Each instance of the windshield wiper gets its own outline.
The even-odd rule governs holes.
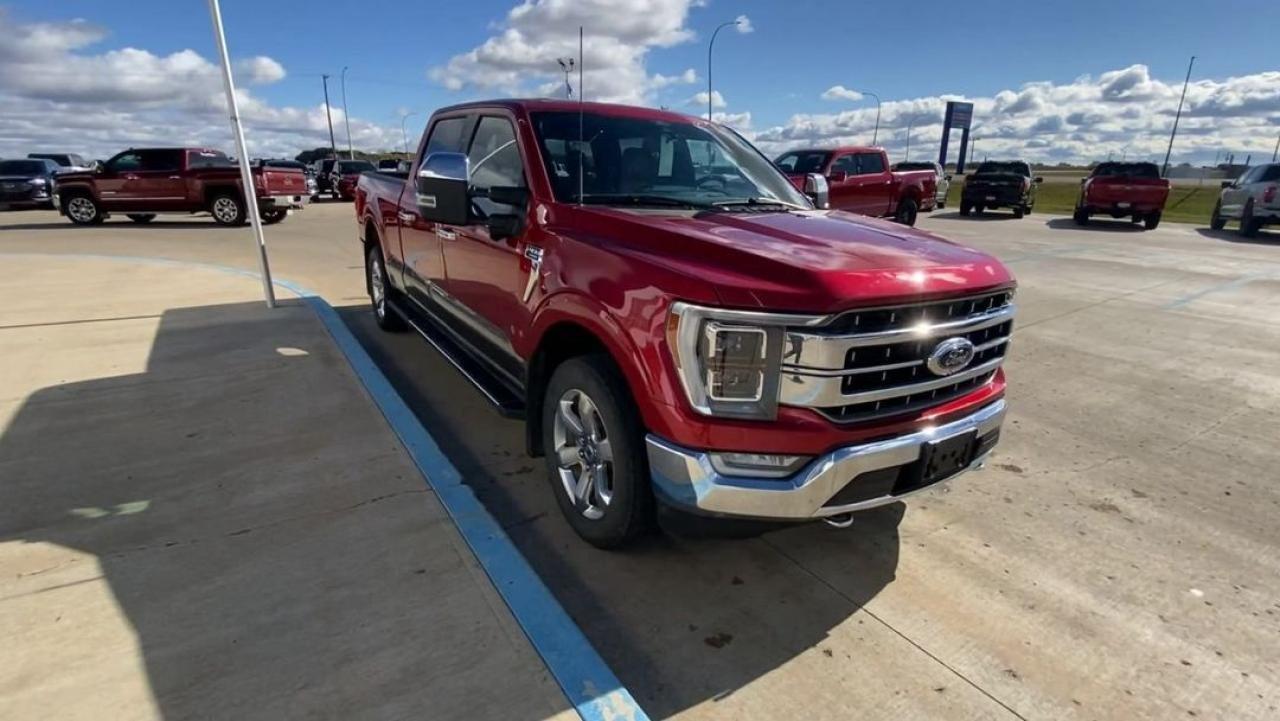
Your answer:
[[[712,206],[669,196],[644,194],[624,193],[589,193],[581,196],[581,202],[589,204],[611,204],[639,206],[675,207],[693,209],[706,209]]]
[[[774,198],[748,197],[748,198],[724,200],[711,203],[712,206],[718,208],[725,208],[738,206],[761,207],[774,206],[797,210],[810,210],[812,209],[800,205]]]

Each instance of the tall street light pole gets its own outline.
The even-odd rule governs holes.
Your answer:
[[[344,122],[346,131],[348,150],[348,159],[354,159],[353,153],[350,127],[349,122],[349,115],[347,107],[347,101],[345,89],[345,77],[348,67],[344,66],[341,73],[341,88],[344,107]]]
[[[254,187],[250,167],[248,152],[239,114],[232,72],[218,0],[208,0],[208,4],[220,60],[231,127],[239,156],[238,163],[242,186],[245,190]],[[274,308],[276,304],[261,220],[258,206],[256,202],[245,203],[255,237],[265,302],[268,308]]]
[[[721,29],[727,27],[740,25],[740,19],[728,22],[722,23],[714,30],[709,43],[708,50],[707,75],[708,91],[707,90],[708,100],[708,121],[712,120],[713,108],[712,69],[712,52],[716,37]]]
[[[407,118],[417,114],[415,110],[402,115],[401,120],[402,135],[403,141],[404,154],[407,156],[409,155],[408,143],[407,138],[407,133],[405,127],[405,122]]]
[[[325,108],[331,144],[331,155],[336,157],[336,144],[333,131],[329,97],[327,90],[327,81],[330,76],[326,73],[321,76],[324,87]]]
[[[857,91],[862,94],[871,96],[876,101],[877,109],[872,145],[874,146],[877,144],[878,134],[878,129],[881,113],[881,101],[878,95],[874,93],[866,91]]]
[[[1280,135],[1278,135],[1276,145],[1273,152],[1272,162],[1276,162],[1278,154],[1280,154]]]
[[[909,161],[910,148],[911,144],[911,137],[913,122],[913,116],[909,116],[908,119],[907,138],[904,162]]]
[[[1190,77],[1196,56],[1191,56],[1184,84],[1170,138],[1162,171],[1162,177],[1167,177],[1167,172],[1174,140],[1177,130]]]

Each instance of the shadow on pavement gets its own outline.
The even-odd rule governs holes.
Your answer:
[[[1085,226],[1078,225],[1072,218],[1053,218],[1046,221],[1045,225],[1052,229],[1064,230],[1091,231],[1122,233],[1139,233],[1146,232],[1142,224],[1132,222],[1127,219],[1117,219],[1092,217]]]
[[[629,690],[653,718],[664,718],[707,701],[720,700],[785,664],[802,652],[821,646],[826,636],[893,580],[899,557],[898,529],[905,507],[897,504],[859,514],[854,528],[843,532],[820,524],[807,524],[753,539],[689,541],[656,534],[627,552],[600,552],[576,537],[560,514],[543,460],[525,456],[523,422],[501,418],[451,365],[414,334],[387,334],[377,329],[364,305],[338,309],[342,317],[477,494]],[[806,543],[839,560],[849,578],[839,592],[794,561],[770,541],[786,533],[788,544]]]
[[[398,718],[512,718],[539,721],[556,713],[526,685],[518,697],[493,678],[519,678],[537,661],[511,654],[510,630],[487,621],[491,600],[479,593],[473,565],[460,555],[445,517],[337,353],[304,305],[267,312],[257,302],[168,310],[160,317],[143,371],[47,387],[19,399],[0,440],[0,558],[28,572],[6,573],[2,611],[11,633],[3,655],[21,681],[7,687],[6,705],[26,699],[30,718],[70,717],[69,705],[88,715],[150,717],[147,685],[159,717],[167,719]]]
[[[1196,232],[1204,237],[1232,243],[1262,245],[1280,246],[1280,231],[1263,229],[1255,237],[1247,237],[1242,235],[1234,229],[1213,230],[1209,228],[1196,228]]]
[[[1013,215],[1011,211],[985,211],[981,213],[973,212],[968,216],[962,216],[958,211],[936,212],[929,214],[929,217],[949,219],[960,219],[968,221],[986,221],[1021,220]]]

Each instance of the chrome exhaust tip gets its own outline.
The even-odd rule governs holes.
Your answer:
[[[853,524],[853,513],[843,513],[825,517],[822,520],[829,525],[835,528],[847,528]]]

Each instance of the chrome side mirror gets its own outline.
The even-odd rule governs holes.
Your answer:
[[[465,154],[450,152],[434,152],[425,157],[415,179],[416,203],[423,219],[447,225],[466,225],[469,220],[470,201],[469,197],[470,175],[469,159]]]
[[[813,201],[816,208],[821,209],[829,209],[829,187],[826,178],[820,174],[814,173],[810,173],[805,176],[804,187],[804,193]]]

